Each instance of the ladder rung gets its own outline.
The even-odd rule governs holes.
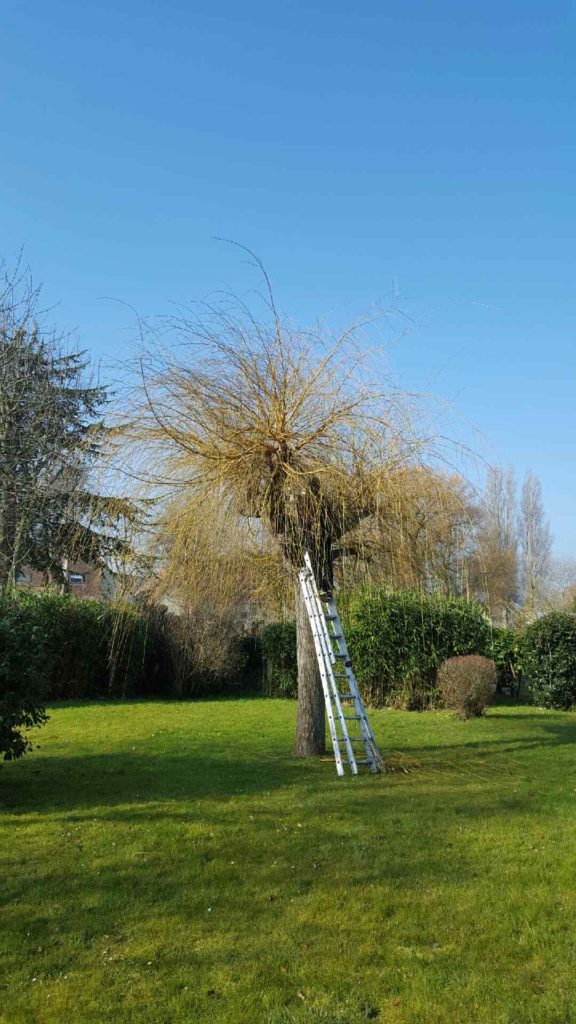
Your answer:
[[[345,761],[342,743],[346,744],[348,765],[353,775],[357,772],[356,766],[369,766],[373,772],[379,771],[381,759],[374,740],[366,734],[371,733],[362,698],[359,692],[345,638],[344,630],[333,595],[327,590],[319,591],[309,553],[305,551],[303,568],[299,573],[300,584],[313,636],[327,710],[337,772],[339,776],[345,775]],[[357,722],[362,735],[348,736],[348,722]],[[356,753],[362,755],[361,760],[356,760]],[[339,691],[338,686],[343,686],[343,692]]]

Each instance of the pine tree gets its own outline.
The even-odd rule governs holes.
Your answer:
[[[28,276],[4,271],[4,285],[0,298],[0,590],[14,585],[24,564],[45,572],[46,577],[65,582],[64,560],[79,558],[96,563],[125,543],[118,528],[122,520],[136,521],[137,510],[130,502],[93,493],[88,486],[90,470],[98,460],[107,431],[100,415],[108,399],[106,387],[88,381],[89,364],[83,353],[67,350],[67,338],[44,328],[38,306],[38,290],[34,289]]]

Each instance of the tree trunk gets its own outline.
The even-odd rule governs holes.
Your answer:
[[[325,710],[323,693],[312,634],[300,585],[297,580],[295,596],[297,643],[298,692],[297,724],[294,756],[301,758],[323,754],[325,750]]]

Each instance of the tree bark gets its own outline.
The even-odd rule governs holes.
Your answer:
[[[325,750],[325,710],[323,693],[314,644],[311,630],[300,585],[297,580],[295,595],[297,643],[298,690],[297,724],[294,756],[301,758],[323,754]]]

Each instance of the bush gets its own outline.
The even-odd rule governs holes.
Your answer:
[[[538,704],[545,707],[566,710],[576,705],[576,614],[560,612],[553,612],[533,622],[526,628],[522,644],[523,666],[532,698]]]
[[[63,700],[106,697],[121,698],[139,695],[149,643],[152,639],[148,613],[128,604],[79,599],[47,592],[42,594],[19,593],[7,599],[26,609],[35,645],[41,637],[44,651],[41,673],[44,681],[43,687],[47,700]]]
[[[267,625],[263,628],[261,636],[261,645],[264,668],[263,690],[266,695],[292,698],[297,696],[297,668],[296,627],[294,622],[278,622]]]
[[[230,633],[225,660],[210,669],[201,657],[192,625],[187,618],[171,615],[163,608],[80,599],[47,591],[40,594],[20,591],[0,597],[0,755],[9,760],[20,756],[31,746],[23,731],[46,720],[44,708],[47,701],[86,699],[121,699],[131,697],[184,697],[252,691],[259,687],[262,671],[260,644],[257,637]]]
[[[438,686],[439,694],[446,708],[456,711],[462,719],[481,716],[492,700],[496,690],[497,670],[494,661],[478,655],[469,655],[447,659],[438,669]]]
[[[371,589],[352,596],[346,603],[345,628],[354,666],[365,700],[373,706],[391,705],[411,709],[424,709],[437,699],[437,669],[444,660],[457,655],[484,654],[489,650],[491,629],[483,610],[478,606],[459,599],[444,599],[433,596]]]
[[[0,601],[0,756],[5,760],[12,760],[21,757],[32,744],[24,730],[40,725],[47,720],[44,708],[45,698],[45,682],[42,670],[46,655],[44,638],[27,605],[2,597]]]
[[[192,614],[174,615],[163,609],[157,609],[156,633],[159,634],[163,651],[163,670],[168,673],[171,696],[184,698],[253,692],[261,687],[262,663],[259,637],[254,633],[246,633],[233,615],[220,617],[217,623],[195,618]]]

